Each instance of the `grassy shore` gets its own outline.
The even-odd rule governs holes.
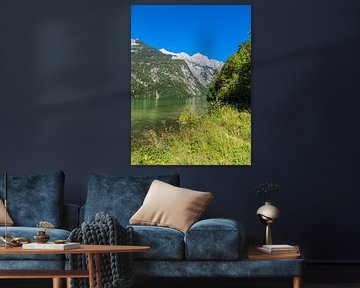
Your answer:
[[[173,129],[165,128],[159,131],[151,130],[144,133],[142,139],[132,140],[132,150],[131,161],[133,165],[251,165],[251,113],[246,111],[240,111],[230,106],[221,106],[204,115],[200,115],[189,112],[183,112],[179,118],[179,129]]]

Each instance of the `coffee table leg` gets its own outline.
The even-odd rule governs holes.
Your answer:
[[[298,276],[297,277],[293,277],[293,288],[301,288],[302,280],[302,278]]]
[[[94,254],[90,253],[88,253],[88,263],[89,279],[89,288],[95,288],[94,277],[94,265],[93,258]]]
[[[97,253],[95,256],[95,262],[96,276],[97,284],[97,288],[102,288],[101,270],[101,255]]]
[[[62,279],[60,278],[53,278],[53,288],[62,288]]]
[[[67,286],[65,287],[70,288],[71,288],[71,278],[66,278],[66,284]]]

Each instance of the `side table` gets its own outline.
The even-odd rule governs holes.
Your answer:
[[[300,260],[303,264],[304,259],[300,252],[296,254],[288,254],[284,253],[278,254],[269,254],[257,251],[257,246],[250,246],[247,255],[247,259],[253,261],[283,261],[283,267],[286,267],[286,273],[282,276],[287,277],[292,277],[292,281],[293,283],[292,288],[301,288],[302,284],[302,268],[299,272],[298,265]],[[294,267],[294,269],[291,268]]]
[[[63,250],[26,250],[21,247],[3,248],[5,247],[0,248],[0,254],[15,254],[61,254],[87,254],[89,259],[88,264],[88,270],[0,270],[0,279],[10,279],[53,278],[53,288],[58,288],[62,287],[61,279],[66,278],[69,285],[71,278],[89,278],[89,288],[95,288],[95,278],[96,280],[96,288],[102,288],[101,277],[101,259],[100,254],[105,253],[117,253],[140,252],[148,251],[151,247],[143,246],[103,245],[81,245],[79,249]]]

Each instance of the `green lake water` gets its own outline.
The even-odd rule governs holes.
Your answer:
[[[162,129],[165,127],[178,127],[177,121],[179,116],[185,109],[192,112],[199,113],[205,113],[207,108],[206,97],[192,97],[194,98],[182,99],[177,98],[173,99],[131,99],[131,128],[132,138],[137,137],[135,138],[141,137],[142,132],[152,129],[157,130]]]

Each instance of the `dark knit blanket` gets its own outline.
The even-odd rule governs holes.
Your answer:
[[[96,214],[94,222],[88,223],[85,222],[81,224],[81,228],[76,228],[70,233],[69,240],[72,242],[79,242],[83,244],[112,245],[133,245],[133,230],[131,227],[125,228],[120,225],[115,218],[103,212]],[[134,285],[133,264],[133,257],[132,253],[111,253],[107,254],[101,254],[101,264],[102,286],[104,288],[128,288]],[[82,254],[70,254],[68,257],[70,261],[70,268],[78,270],[86,270],[88,261],[87,256]],[[71,287],[74,288],[89,288],[88,279],[73,279]]]

